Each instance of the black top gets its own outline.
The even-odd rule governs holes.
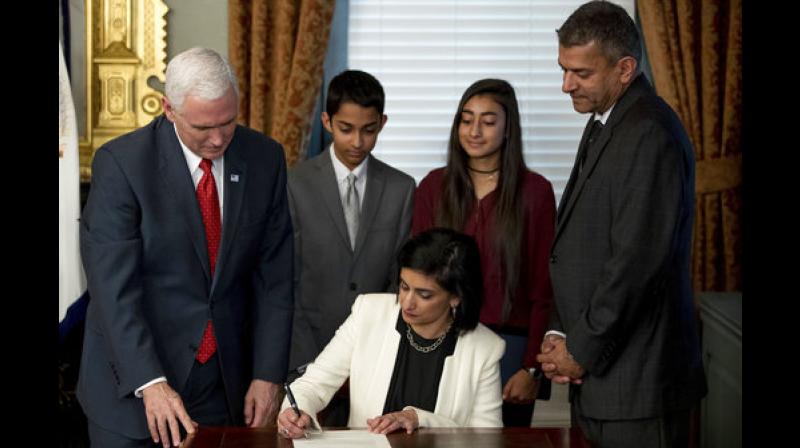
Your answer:
[[[431,412],[435,409],[439,386],[445,359],[453,354],[458,337],[457,330],[451,328],[438,348],[428,353],[422,353],[411,346],[407,338],[408,326],[402,318],[401,313],[398,313],[396,329],[401,336],[393,372],[384,407],[383,414],[400,411],[407,406],[411,406]],[[424,347],[431,345],[436,341],[423,338],[411,330],[412,337],[417,345]]]

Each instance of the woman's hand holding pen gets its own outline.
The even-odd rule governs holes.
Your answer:
[[[279,414],[277,421],[278,432],[284,437],[292,439],[305,437],[306,433],[305,429],[311,424],[311,418],[305,411],[300,411],[300,415],[299,417],[292,407],[287,408]]]

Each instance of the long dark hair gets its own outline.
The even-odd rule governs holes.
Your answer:
[[[526,169],[522,152],[522,137],[518,104],[513,87],[507,81],[498,79],[483,79],[474,83],[464,92],[453,119],[448,147],[448,159],[443,181],[443,190],[442,201],[436,217],[436,224],[462,231],[475,203],[474,189],[468,170],[469,157],[461,145],[459,138],[459,128],[465,104],[473,97],[479,95],[487,95],[502,107],[506,115],[505,137],[500,149],[500,174],[497,186],[499,196],[495,211],[497,254],[501,260],[505,281],[504,287],[503,322],[507,319],[514,294],[520,281],[519,276],[521,261],[521,248],[523,232],[523,218],[521,202],[521,186]]]

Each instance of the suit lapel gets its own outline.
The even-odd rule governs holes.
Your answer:
[[[226,262],[237,230],[242,203],[246,189],[247,175],[247,166],[241,155],[241,148],[236,134],[232,140],[224,156],[224,172],[222,182],[224,182],[224,207],[221,245],[218,254],[217,267],[212,285],[212,292],[222,271],[226,268]]]
[[[331,158],[332,154],[324,152],[315,158],[317,175],[314,180],[318,191],[321,196],[331,218],[343,242],[345,247],[350,248],[347,229],[337,181]],[[328,151],[334,150],[329,147]]]
[[[556,232],[553,245],[557,242],[561,233],[566,224],[586,182],[593,171],[603,152],[613,135],[615,128],[638,98],[649,88],[649,83],[641,73],[618,101],[607,120],[602,132],[597,136],[597,141],[587,157],[583,168],[578,175],[578,160],[575,164],[565,191],[570,193],[567,198],[563,196],[559,206]],[[584,131],[580,146],[585,144],[594,117],[590,116]]]
[[[449,416],[457,421],[466,410],[461,407],[465,403],[469,403],[471,400],[465,400],[463,396],[464,389],[463,385],[470,383],[470,369],[466,367],[466,362],[473,363],[474,351],[465,351],[465,344],[469,347],[469,338],[476,333],[472,331],[459,335],[453,355],[445,358],[434,411],[439,414]]]
[[[386,396],[388,392],[393,372],[401,336],[397,331],[395,326],[398,313],[400,308],[399,304],[392,308],[391,319],[386,320],[385,324],[384,335],[378,349],[373,352],[377,354],[374,359],[374,374],[367,389],[369,397],[380,397],[382,399],[372,400],[372,415],[381,415],[383,412],[383,408]]]
[[[581,174],[586,174],[587,176],[579,176],[578,180],[579,182],[583,181],[593,172],[594,168],[607,144],[613,134],[613,128],[609,125],[602,130],[599,134],[593,148],[589,152],[585,161],[583,170]],[[606,121],[610,124],[610,119]],[[580,186],[583,186],[581,182]]]
[[[563,197],[559,206],[556,232],[555,239],[557,239],[575,204],[581,193],[586,181],[590,176],[600,156],[612,133],[610,126],[606,126],[599,134],[595,143],[589,152],[582,169],[578,169],[579,162],[576,158],[568,185],[571,189],[567,198]],[[587,124],[581,142],[581,146],[585,144],[594,119],[592,114]]]
[[[589,119],[584,129],[583,134],[578,147],[579,149],[576,155],[575,161],[567,184],[565,188],[558,206],[558,221],[562,221],[562,213],[565,208],[567,200],[573,195],[571,194],[577,180],[579,171],[579,163],[578,156],[580,153],[580,148],[585,145],[589,135],[593,118],[593,114]]]
[[[367,178],[365,195],[359,219],[359,224],[354,253],[357,257],[362,247],[364,246],[366,237],[377,212],[380,207],[380,203],[385,184],[385,177],[383,171],[383,166],[376,161],[371,155],[368,155]]]
[[[164,190],[164,195],[173,203],[173,207],[178,213],[185,225],[193,246],[205,273],[207,284],[211,283],[208,252],[205,233],[194,186],[187,164],[175,132],[174,125],[168,120],[162,116],[157,138],[157,143],[160,155],[159,171]]]

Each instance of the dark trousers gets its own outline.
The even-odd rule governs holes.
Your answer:
[[[502,387],[504,387],[509,378],[516,373],[522,368],[522,361],[527,343],[527,336],[506,333],[501,331],[497,333],[506,343],[506,350],[500,362],[501,378]],[[514,404],[504,401],[502,407],[503,427],[530,427],[535,403],[527,404]]]
[[[94,448],[141,448],[162,447],[163,445],[153,443],[152,438],[140,439],[131,439],[121,434],[107,430],[99,426],[90,419],[88,421],[88,430],[90,441],[90,446]]]
[[[232,424],[232,419],[228,407],[218,356],[214,354],[204,365],[195,360],[188,379],[181,393],[187,412],[194,421],[203,426],[227,426]]]
[[[502,411],[503,427],[531,427],[532,417],[535,405],[535,402],[530,404],[514,404],[504,401],[502,407]]]
[[[187,382],[179,392],[189,416],[201,426],[226,426],[231,424],[232,420],[229,412],[218,357],[215,353],[205,364],[201,364],[195,360]],[[101,427],[96,424],[90,419],[88,423],[89,435],[92,447],[127,448],[140,448],[160,446],[153,443],[152,438],[138,439],[131,439],[126,436]],[[186,433],[181,425],[181,439],[185,438]]]
[[[588,441],[598,448],[639,448],[643,447],[654,448],[684,448],[688,447],[690,414],[688,410],[668,413],[660,417],[643,419],[621,420],[599,420],[581,416],[575,409],[573,404],[572,419],[572,424],[579,427]]]

